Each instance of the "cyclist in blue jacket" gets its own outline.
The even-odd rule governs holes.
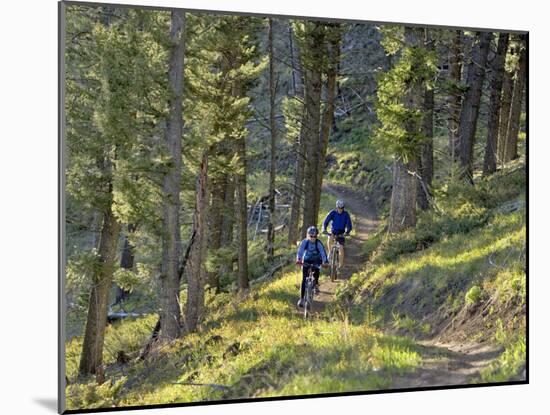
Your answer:
[[[339,268],[343,267],[344,259],[344,252],[345,236],[349,236],[352,229],[352,224],[350,216],[348,212],[344,210],[345,205],[344,201],[339,199],[336,203],[336,209],[332,210],[326,217],[323,223],[323,233],[326,233],[327,226],[332,222],[330,235],[329,235],[327,244],[329,253],[331,252],[331,248],[337,238],[340,244],[339,255]]]
[[[296,262],[297,265],[302,265],[302,279],[300,299],[298,303],[298,307],[303,307],[303,300],[305,293],[305,285],[309,269],[313,265],[315,284],[315,290],[318,291],[319,270],[319,266],[323,265],[325,267],[329,266],[325,248],[320,240],[317,239],[319,231],[315,226],[310,226],[307,231],[307,238],[300,243],[297,253]]]

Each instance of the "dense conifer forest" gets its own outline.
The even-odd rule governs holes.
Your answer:
[[[64,6],[65,31],[61,47],[65,63],[64,103],[65,198],[64,249],[65,390],[67,410],[407,388],[523,381],[526,377],[526,277],[527,37],[526,33],[284,18],[70,4]],[[319,291],[307,320],[298,305],[302,272],[295,264],[298,246],[310,225],[320,228],[337,200],[343,200],[354,227],[345,243],[345,262],[335,282],[322,269]]]

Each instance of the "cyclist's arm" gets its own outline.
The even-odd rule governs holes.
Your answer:
[[[326,229],[328,225],[332,219],[332,218],[334,211],[330,211],[332,212],[329,212],[323,222],[322,228],[322,232],[326,232]]]
[[[348,212],[346,212],[347,214],[346,232],[348,234],[350,233],[352,229],[352,225],[351,218]]]
[[[303,240],[300,244],[298,249],[297,254],[296,260],[298,261],[302,261],[303,256],[304,256],[306,240]]]
[[[319,240],[321,248],[320,251],[320,252],[323,264],[327,264],[328,262],[328,260],[325,248],[323,244]]]

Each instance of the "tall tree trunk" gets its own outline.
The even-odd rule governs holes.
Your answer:
[[[499,36],[496,54],[492,63],[492,75],[490,87],[490,97],[487,133],[487,139],[484,158],[483,174],[488,175],[496,171],[496,157],[500,111],[505,59],[509,41],[509,34],[501,32]]]
[[[424,102],[424,107],[425,115],[423,121],[423,134],[426,138],[426,142],[422,144],[421,149],[419,172],[421,183],[418,184],[418,196],[417,200],[420,209],[425,210],[429,208],[430,202],[434,167],[433,169],[433,121],[434,99],[434,93],[433,89],[428,89],[425,91]]]
[[[479,109],[487,59],[490,44],[492,37],[492,32],[477,32],[476,37],[476,42],[473,46],[472,55],[470,62],[468,66],[467,81],[468,90],[462,106],[459,127],[460,153],[460,162],[462,170],[462,176],[473,184],[473,153]]]
[[[301,202],[304,191],[303,187],[304,181],[305,153],[306,149],[304,136],[305,130],[303,126],[305,119],[305,108],[302,118],[302,127],[300,131],[299,138],[295,144],[296,154],[294,182],[294,186],[292,195],[290,217],[289,221],[288,240],[289,245],[294,246],[299,238],[299,221]]]
[[[317,186],[317,174],[319,154],[320,117],[321,81],[321,73],[320,68],[323,55],[323,28],[321,23],[315,21],[311,30],[307,35],[307,41],[308,54],[311,58],[304,64],[305,74],[305,95],[306,117],[305,127],[306,147],[306,156],[304,174],[304,200],[303,217],[301,234],[305,234],[306,230],[309,226],[317,225],[317,218],[315,208],[317,194],[320,190]]]
[[[125,235],[124,239],[124,243],[121,255],[120,267],[128,270],[132,270],[134,266],[134,247],[129,241],[128,235]],[[115,300],[113,305],[118,304],[126,299],[130,292],[117,285],[116,287]],[[127,230],[129,234],[134,232],[136,227],[132,224],[128,224]]]
[[[418,154],[416,155],[410,155],[406,162],[400,154],[394,159],[393,172],[393,181],[388,229],[390,233],[399,232],[416,224],[416,211],[418,163]],[[417,110],[422,108],[424,97],[424,89],[423,82],[417,81],[410,85],[408,91],[404,91],[403,103],[408,110]],[[407,46],[412,47],[417,47],[423,44],[423,30],[418,28],[405,27],[405,41]],[[411,120],[405,126],[406,132],[412,136],[418,134],[420,128],[415,121]],[[415,71],[414,67],[411,71]]]
[[[109,183],[109,191],[111,203],[108,210],[104,213],[99,245],[99,257],[100,265],[93,276],[93,283],[89,299],[87,318],[82,351],[79,368],[79,374],[84,375],[97,373],[98,369],[103,363],[103,349],[110,291],[112,283],[118,238],[121,226],[115,217],[111,209],[112,197],[112,185]]]
[[[326,102],[321,127],[319,142],[319,151],[316,184],[317,191],[315,202],[315,217],[319,218],[321,192],[325,166],[326,164],[326,156],[329,138],[334,118],[334,113],[337,75],[340,52],[340,28],[338,23],[327,24],[329,32],[328,50],[329,65],[327,69],[326,96]]]
[[[459,149],[458,130],[460,114],[460,109],[462,97],[462,93],[458,86],[461,82],[462,76],[462,51],[461,30],[456,30],[453,38],[451,47],[450,68],[449,78],[453,86],[448,98],[448,104],[449,112],[448,119],[449,143],[449,150],[452,162],[457,161]]]
[[[196,331],[198,324],[202,321],[204,310],[204,290],[206,279],[206,271],[205,266],[206,258],[207,236],[206,222],[208,215],[208,150],[204,150],[200,165],[196,188],[195,210],[193,217],[193,224],[195,235],[186,270],[188,286],[186,309],[186,316],[185,320],[187,334]]]
[[[293,37],[292,26],[289,22],[290,53],[293,70],[292,68],[294,96],[300,95],[303,103],[302,108],[302,112],[300,121],[301,125],[298,139],[294,144],[295,153],[296,157],[295,164],[294,185],[292,190],[292,194],[290,214],[288,230],[288,244],[293,247],[298,240],[300,211],[302,199],[304,192],[303,185],[304,179],[305,157],[305,123],[306,117],[303,73],[300,64],[299,50],[294,46]]]
[[[163,207],[162,260],[160,278],[160,317],[162,321],[161,340],[171,340],[180,336],[179,276],[178,272],[181,250],[180,223],[179,219],[181,170],[182,166],[181,147],[183,124],[182,111],[183,70],[184,52],[185,13],[181,10],[173,10],[171,14],[171,22],[170,35],[171,45],[168,78],[170,91],[169,106],[169,114],[165,134],[165,141],[168,148],[172,163],[163,178],[163,192],[164,198]]]
[[[237,207],[236,211],[237,233],[238,267],[238,285],[239,291],[247,290],[249,286],[248,275],[248,243],[247,220],[247,180],[246,182],[247,172],[246,138],[242,136],[235,141],[236,152],[239,162],[239,172],[235,175],[236,189],[236,197]]]
[[[416,172],[418,167],[415,159],[405,163],[402,157],[399,157],[394,160],[393,169],[393,179],[392,192],[390,204],[390,213],[388,229],[390,233],[396,233],[416,225],[416,212],[415,207],[416,203],[417,187],[418,186],[417,179],[412,173]]]
[[[502,95],[500,113],[498,131],[497,162],[502,165],[505,160],[505,156],[507,137],[508,122],[509,120],[513,89],[513,83],[512,74],[504,68],[502,91]]]
[[[270,124],[271,146],[269,192],[269,219],[267,237],[267,258],[268,262],[272,263],[274,258],[274,230],[275,226],[274,222],[275,216],[275,187],[276,165],[276,137],[275,106],[275,102],[276,88],[274,76],[273,35],[273,21],[270,17],[269,22],[268,44],[269,54],[269,78],[270,100]]]
[[[431,195],[431,191],[433,176],[433,146],[434,124],[434,92],[433,88],[425,88],[424,95],[423,110],[424,114],[422,126],[422,132],[426,140],[421,147],[419,172],[421,183],[417,183],[417,201],[420,209],[425,210],[429,208]],[[434,50],[434,45],[428,29],[425,29],[425,45],[427,49]]]
[[[208,248],[213,255],[216,255],[221,246],[222,232],[222,227],[224,215],[224,200],[225,196],[224,191],[227,185],[227,175],[221,173],[220,175],[212,179],[212,183],[209,187],[210,190],[211,206],[208,213],[208,231],[209,235],[208,242]],[[207,273],[207,281],[210,286],[216,289],[218,293],[220,289],[220,283],[219,278],[221,270],[217,269]]]
[[[224,203],[222,224],[221,231],[221,247],[233,247],[234,245],[235,206],[235,178],[228,176],[225,184],[224,195]],[[233,270],[233,260],[222,263],[220,270],[220,276],[224,275]],[[236,254],[234,258],[238,258]]]
[[[298,58],[299,53],[298,49],[294,40],[294,36],[292,28],[292,24],[289,20],[288,27],[289,45],[290,61],[292,68],[292,78],[293,94],[294,96],[298,95],[298,91],[302,91],[303,85],[300,67],[299,56]],[[302,92],[299,93],[302,95]]]
[[[527,50],[524,44],[521,49],[513,92],[509,119],[507,131],[507,137],[504,161],[506,162],[518,158],[518,153],[517,148],[520,117],[526,77],[527,59]]]

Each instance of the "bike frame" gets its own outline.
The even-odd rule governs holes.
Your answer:
[[[331,247],[330,256],[330,275],[331,281],[335,281],[338,277],[339,263],[339,252],[341,245],[338,239],[339,236],[345,238],[344,234],[326,233],[332,238],[334,238],[334,242]]]
[[[314,277],[314,270],[315,268],[320,270],[320,267],[312,264],[307,264],[309,268],[308,272],[308,276],[306,277],[306,281],[304,299],[304,318],[308,317],[311,306],[312,308],[313,301]],[[302,266],[307,266],[305,264]]]

